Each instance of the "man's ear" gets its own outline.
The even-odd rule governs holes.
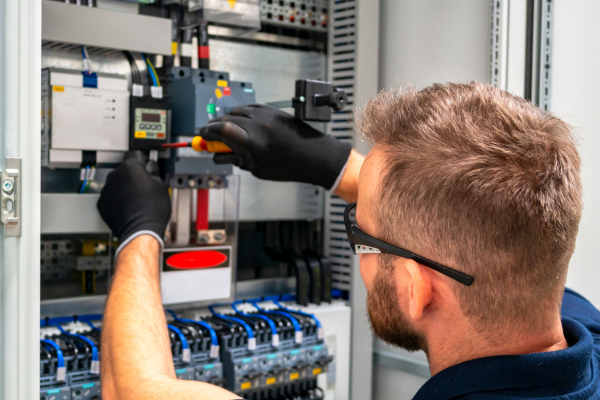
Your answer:
[[[424,308],[430,303],[432,296],[432,285],[429,276],[428,271],[425,270],[425,267],[415,261],[407,258],[404,264],[407,271],[412,278],[408,285],[409,305],[409,313],[412,319],[417,320],[421,318]]]

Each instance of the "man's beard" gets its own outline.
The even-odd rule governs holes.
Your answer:
[[[367,298],[367,305],[370,322],[375,335],[384,341],[390,344],[410,351],[427,350],[427,343],[424,336],[411,327],[406,317],[400,309],[395,285],[394,272],[395,267],[394,262],[395,257],[383,254],[378,256],[378,270],[374,279],[373,286],[369,292]]]

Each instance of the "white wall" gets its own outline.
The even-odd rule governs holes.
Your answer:
[[[402,84],[410,84],[416,88],[422,88],[435,82],[458,81],[464,82],[474,80],[482,82],[489,82],[491,4],[489,0],[380,0],[380,31],[379,88],[386,89]],[[374,366],[373,387],[373,400],[393,399],[398,400],[411,399],[427,379],[379,366]],[[374,348],[398,353],[407,356],[406,352],[388,347],[386,344],[376,341]],[[410,355],[422,360],[426,358],[423,353]]]
[[[598,76],[600,61],[600,35],[597,28],[597,17],[600,13],[600,2],[596,0],[559,0],[554,3],[554,36],[552,88],[553,92],[551,110],[558,116],[575,126],[580,140],[580,150],[583,166],[582,173],[584,192],[584,209],[575,254],[571,262],[567,285],[587,297],[596,307],[600,307],[600,160],[598,153],[600,149],[600,102],[598,96],[600,92],[600,80]]]
[[[380,42],[379,79],[380,87],[387,89],[402,84],[410,83],[417,88],[422,88],[434,82],[459,81],[475,80],[485,82],[489,80],[491,6],[488,0],[381,0],[380,27]]]

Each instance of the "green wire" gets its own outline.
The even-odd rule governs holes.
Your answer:
[[[158,75],[154,67],[149,58],[146,57],[146,61],[148,65],[151,69],[152,70],[157,83],[157,86],[160,87],[161,85]]]

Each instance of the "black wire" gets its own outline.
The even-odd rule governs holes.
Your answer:
[[[142,84],[141,77],[140,73],[134,58],[132,54],[128,51],[124,51],[122,52],[127,59],[130,65],[132,76],[132,82],[136,84]]]
[[[535,0],[527,0],[526,17],[526,36],[525,65],[524,100],[533,101],[532,91],[533,83],[533,53],[534,31],[534,16]]]

